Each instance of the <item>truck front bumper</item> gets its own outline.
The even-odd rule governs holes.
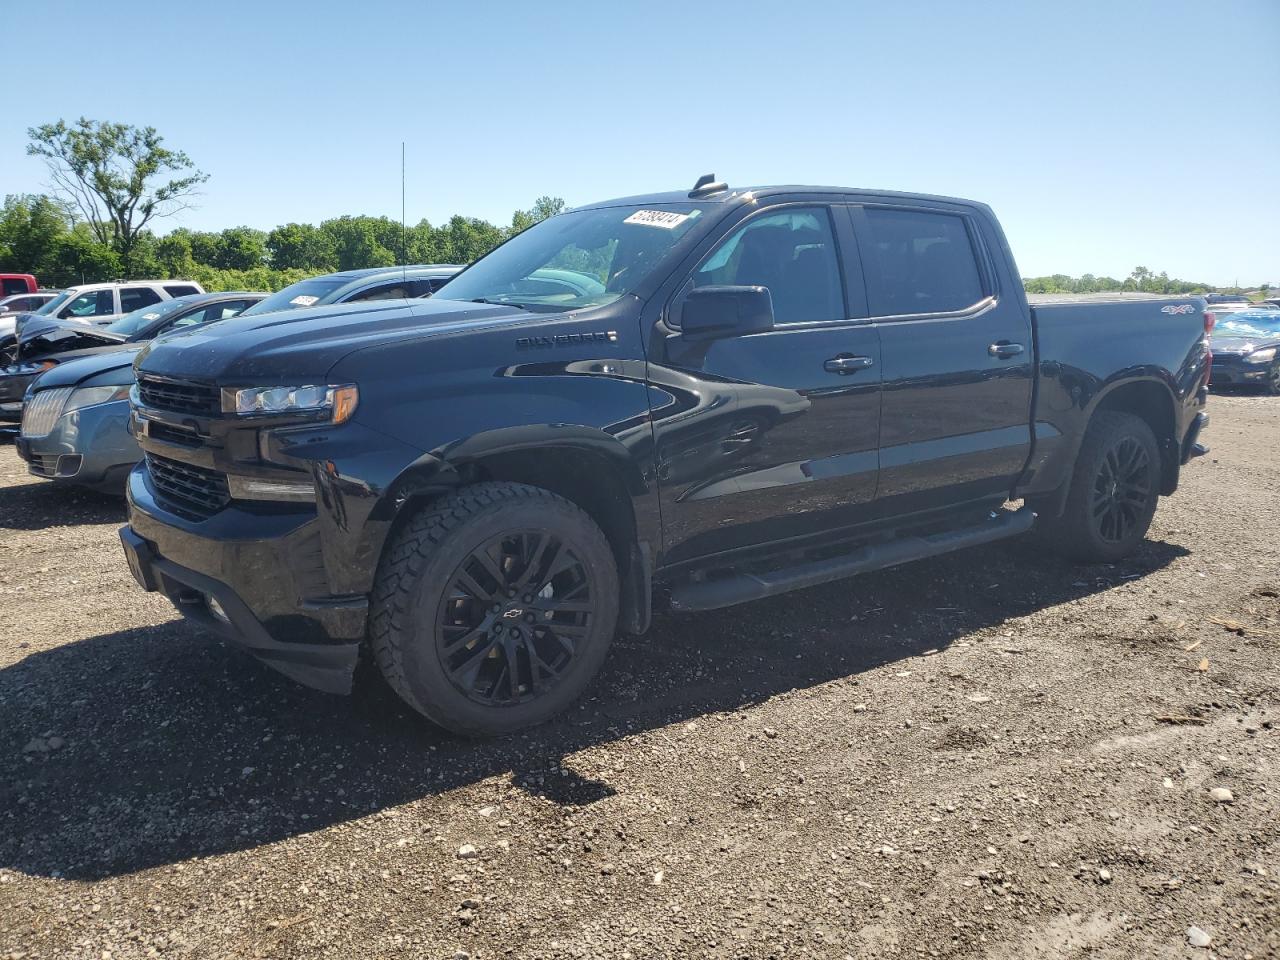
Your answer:
[[[367,596],[326,596],[315,512],[256,513],[233,505],[204,521],[190,521],[170,512],[155,497],[144,467],[133,470],[128,479],[129,523],[119,531],[129,568],[144,590],[163,592],[183,615],[235,643],[291,679],[324,692],[349,694],[367,617]]]

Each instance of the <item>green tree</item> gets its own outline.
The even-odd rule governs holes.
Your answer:
[[[331,238],[336,252],[337,269],[345,270],[394,265],[398,262],[396,252],[399,248],[400,225],[384,217],[378,218],[363,216],[345,216],[322,222],[319,229]]]
[[[128,269],[141,233],[152,220],[186,210],[195,191],[209,176],[199,171],[185,153],[165,148],[162,138],[153,127],[137,128],[127,124],[91,121],[83,117],[70,127],[63,120],[29,129],[28,154],[45,159],[57,193],[82,216],[99,244],[112,246]]]
[[[219,255],[213,264],[218,268],[228,270],[247,270],[264,265],[267,255],[266,234],[262,231],[243,226],[225,229],[220,233],[221,242]]]
[[[0,270],[29,273],[43,277],[52,270],[59,239],[68,233],[71,225],[71,216],[63,205],[44,195],[15,195],[6,197],[4,205],[0,210]]]
[[[123,274],[121,257],[109,246],[98,241],[95,233],[85,223],[79,223],[68,233],[60,237],[51,265],[43,280],[56,286],[66,286],[79,283],[108,281],[118,278]]]
[[[265,243],[270,256],[272,267],[276,269],[299,269],[319,272],[335,270],[337,265],[337,246],[333,236],[310,224],[290,223],[276,228],[268,234]]]

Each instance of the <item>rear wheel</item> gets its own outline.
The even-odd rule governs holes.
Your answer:
[[[378,665],[389,683],[408,704],[441,726],[464,735],[496,736],[544,721],[565,708],[582,692],[601,666],[617,626],[619,586],[613,551],[597,525],[576,505],[541,488],[511,483],[485,483],[465,488],[418,512],[396,536],[380,566],[370,613],[370,640]]]
[[[1161,470],[1157,440],[1145,421],[1131,414],[1115,411],[1100,411],[1091,419],[1075,466],[1063,516],[1043,520],[1043,536],[1052,546],[1070,557],[1088,562],[1113,562],[1130,554],[1145,538],[1158,502]]]
[[[1264,385],[1265,392],[1272,396],[1280,396],[1280,359],[1277,359],[1268,370]]]

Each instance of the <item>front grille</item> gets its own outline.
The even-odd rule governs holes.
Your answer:
[[[21,435],[34,438],[47,436],[61,415],[64,404],[75,388],[63,387],[36,392],[24,406],[21,425]]]
[[[149,475],[156,491],[164,501],[180,515],[193,519],[203,520],[215,514],[229,503],[230,497],[226,476],[221,473],[147,453],[146,460]]]
[[[166,381],[143,376],[138,380],[139,396],[143,406],[185,413],[218,414],[221,408],[219,389],[212,385],[184,382]]]

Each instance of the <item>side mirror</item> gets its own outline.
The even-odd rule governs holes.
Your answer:
[[[686,297],[681,309],[680,328],[685,338],[691,340],[711,340],[728,338],[771,330],[775,326],[771,296],[767,287],[722,285],[694,288]]]

